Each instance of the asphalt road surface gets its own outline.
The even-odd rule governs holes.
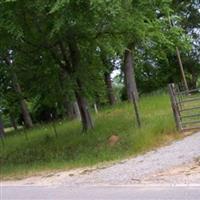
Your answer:
[[[72,187],[58,186],[60,187],[44,186],[1,186],[1,200],[69,200],[114,200],[174,200],[200,200],[200,186],[177,186],[176,187],[170,186],[134,186],[98,186]]]

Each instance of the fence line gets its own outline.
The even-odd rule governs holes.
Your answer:
[[[178,85],[173,84],[169,84],[168,87],[171,103],[172,108],[177,129],[180,131],[199,129],[200,129],[200,89],[194,89],[185,91]]]

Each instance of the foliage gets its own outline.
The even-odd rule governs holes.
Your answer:
[[[193,86],[197,83],[199,76],[198,46],[195,39],[196,35],[194,30],[198,30],[199,24],[197,16],[199,15],[198,2],[186,1],[156,0],[152,1],[146,0],[141,1],[125,0],[109,0],[105,1],[99,0],[47,0],[30,2],[25,0],[1,0],[0,7],[0,49],[1,100],[0,107],[5,107],[9,114],[12,110],[16,118],[20,116],[19,105],[15,104],[17,98],[25,98],[31,108],[36,123],[40,121],[42,113],[54,112],[60,118],[65,117],[66,111],[65,102],[72,103],[76,100],[78,94],[85,98],[91,105],[97,101],[106,102],[106,87],[104,79],[104,73],[112,73],[115,69],[123,71],[123,58],[125,49],[130,47],[134,52],[136,64],[136,78],[141,93],[152,91],[164,87],[168,82],[181,80],[175,50],[177,46],[183,54],[183,62],[187,65],[187,77]],[[16,97],[12,84],[13,74],[15,74],[22,89],[21,97]],[[5,58],[12,62],[9,70],[5,66]],[[175,27],[170,27],[169,22],[172,18]],[[185,15],[187,7],[189,14],[189,18]],[[189,52],[192,43],[193,51]]]

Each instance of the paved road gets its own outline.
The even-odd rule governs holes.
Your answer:
[[[57,187],[53,187],[41,186],[43,187],[35,186],[1,186],[1,200],[69,200],[114,200],[112,199],[119,200],[179,200],[200,200],[200,187],[194,186],[182,186],[177,187],[161,186],[157,187],[141,186],[101,186],[95,187],[91,186],[79,187],[67,187],[61,186]]]

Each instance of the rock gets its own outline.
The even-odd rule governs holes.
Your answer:
[[[120,137],[116,135],[112,135],[108,140],[108,144],[111,146],[114,146],[120,139]]]
[[[74,174],[70,173],[72,174],[69,174],[70,177],[74,176]]]

